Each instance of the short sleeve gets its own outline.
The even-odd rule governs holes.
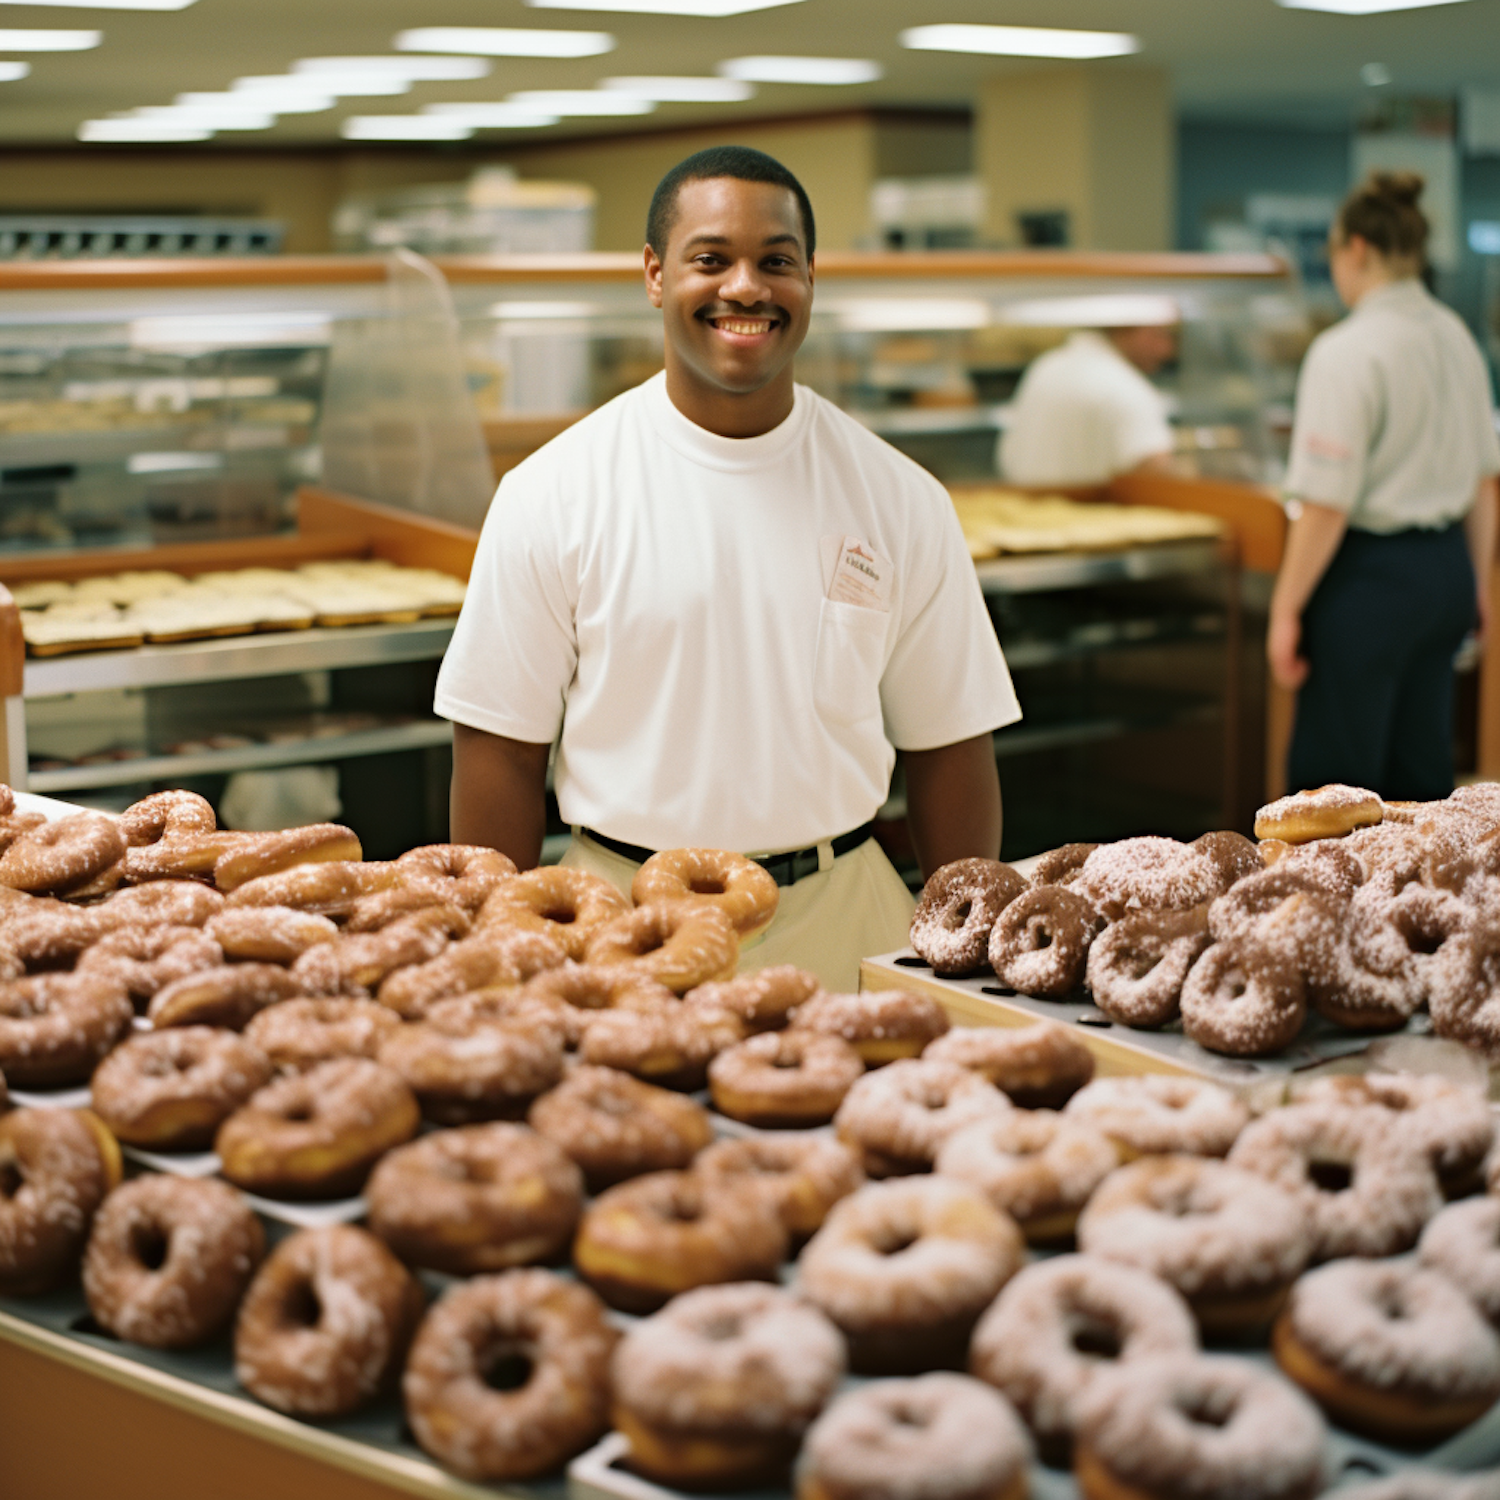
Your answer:
[[[561,509],[547,482],[528,473],[525,464],[505,477],[489,510],[481,534],[463,608],[437,679],[434,708],[440,717],[491,733],[531,743],[552,743],[561,728],[567,691],[578,661],[574,611],[576,592],[568,587],[565,551],[560,535]]]
[[[1136,382],[1124,383],[1106,408],[1114,457],[1111,467],[1114,473],[1126,473],[1151,457],[1171,453],[1174,448],[1174,438],[1161,396],[1143,377]]]
[[[1352,509],[1363,491],[1369,455],[1378,423],[1377,403],[1367,370],[1358,369],[1341,344],[1324,336],[1312,345],[1299,373],[1289,465],[1284,487],[1289,496],[1346,512]]]

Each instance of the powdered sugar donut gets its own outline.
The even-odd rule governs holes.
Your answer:
[[[791,1013],[794,1028],[837,1037],[855,1048],[868,1067],[876,1068],[900,1059],[918,1057],[931,1042],[948,1032],[950,1022],[943,1008],[930,996],[901,990],[870,990],[846,994],[826,992],[815,995]]]
[[[1419,1241],[1419,1262],[1445,1275],[1470,1298],[1490,1323],[1500,1330],[1500,1198],[1483,1196],[1452,1204],[1430,1221]]]
[[[1153,1027],[1168,1024],[1178,1012],[1182,986],[1192,965],[1209,942],[1206,913],[1202,907],[1185,912],[1136,912],[1111,925],[1090,947],[1085,976],[1096,1005],[1110,1018],[1135,1027]]]
[[[1443,950],[1429,970],[1429,1006],[1435,1031],[1439,1036],[1458,1041],[1481,1052],[1492,1064],[1500,1061],[1500,919],[1487,913],[1443,946]]]
[[[990,932],[1001,911],[1026,889],[1026,881],[1009,866],[994,860],[970,857],[939,868],[926,883],[910,924],[911,947],[940,975],[960,975],[975,972],[986,965]]]
[[[1300,973],[1291,963],[1277,962],[1251,938],[1212,943],[1198,958],[1183,983],[1180,999],[1183,1030],[1189,1038],[1207,1050],[1231,1056],[1268,1056],[1282,1051],[1298,1037],[1306,1017],[1305,991]]]
[[[1218,872],[1218,889],[1226,892],[1240,879],[1260,871],[1265,867],[1260,851],[1255,843],[1235,831],[1213,831],[1199,836],[1189,847],[1209,860]]]
[[[1339,837],[1359,828],[1379,824],[1385,815],[1383,802],[1374,792],[1340,784],[1329,784],[1318,788],[1296,792],[1262,807],[1256,814],[1254,829],[1257,839],[1278,839],[1290,844],[1306,843],[1316,839]]]
[[[1049,1020],[1015,1028],[995,1026],[958,1026],[928,1044],[921,1055],[924,1059],[958,1064],[986,1078],[1023,1109],[1058,1109],[1094,1076],[1094,1054],[1065,1027]]]
[[[1050,885],[1071,885],[1075,882],[1086,860],[1099,845],[1091,843],[1071,843],[1046,852],[1036,858],[1033,866],[1030,881],[1033,886]]]
[[[760,1134],[740,1139],[722,1139],[706,1147],[694,1162],[694,1170],[707,1180],[726,1180],[745,1188],[757,1187],[772,1198],[790,1235],[799,1243],[820,1228],[834,1204],[855,1191],[866,1179],[857,1153],[849,1147],[820,1133]]]
[[[1202,849],[1168,838],[1152,836],[1127,839],[1099,846],[1084,862],[1075,887],[1111,920],[1117,920],[1131,910],[1185,910],[1211,900],[1222,887],[1220,868]]]
[[[989,960],[999,980],[1022,994],[1057,997],[1066,996],[1082,986],[1089,948],[1103,922],[1090,902],[1071,889],[1058,886],[1043,886],[1031,888],[1004,908],[990,933]]]
[[[1247,1107],[1230,1091],[1205,1081],[1164,1075],[1098,1078],[1071,1099],[1064,1112],[1094,1125],[1113,1141],[1125,1162],[1141,1155],[1178,1153],[1219,1157],[1226,1155],[1251,1116]]]

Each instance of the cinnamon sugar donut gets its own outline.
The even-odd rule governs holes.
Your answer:
[[[406,1263],[462,1276],[556,1258],[568,1246],[582,1209],[583,1174],[558,1146],[523,1125],[487,1124],[437,1131],[390,1152],[377,1165],[366,1188],[370,1228]]]
[[[1034,861],[1029,883],[1034,886],[1056,885],[1069,886],[1075,883],[1086,860],[1100,846],[1093,843],[1071,843],[1044,853]]]
[[[239,1030],[260,1010],[303,993],[299,981],[279,964],[235,963],[202,970],[165,985],[151,1000],[147,1013],[155,1028],[207,1025]]]
[[[97,1064],[131,1029],[133,1010],[122,982],[104,973],[46,973],[0,982],[0,1069],[14,1088],[55,1088],[84,1082]]]
[[[39,825],[19,835],[0,855],[0,885],[28,892],[62,895],[84,886],[120,860],[126,852],[126,842],[118,820],[104,813],[78,812]]]
[[[631,897],[637,907],[660,901],[684,901],[710,904],[726,917],[743,943],[766,929],[774,917],[779,903],[779,890],[773,877],[757,863],[739,854],[717,849],[687,848],[657,852],[643,863],[632,880]]]
[[[568,961],[562,945],[544,932],[491,926],[451,944],[436,957],[390,974],[381,983],[376,997],[406,1019],[420,1019],[433,1004],[450,997],[494,986],[517,986]]]
[[[235,1189],[214,1179],[147,1175],[123,1184],[110,1194],[95,1217],[83,1264],[83,1289],[93,1316],[104,1329],[129,1342],[157,1349],[183,1349],[206,1342],[228,1325],[264,1253],[264,1233],[258,1218]]]
[[[955,1063],[987,1078],[1018,1106],[1027,1109],[1059,1109],[1094,1076],[1094,1054],[1065,1027],[1049,1020],[1022,1026],[957,1026],[927,1045],[921,1055],[926,1060]]]
[[[1024,1241],[1012,1221],[992,1207],[982,1193],[967,1184],[941,1177],[919,1177],[865,1186],[835,1205],[800,1257],[798,1286],[802,1294],[831,1317],[849,1339],[851,1367],[865,1373],[909,1373],[961,1363],[975,1322],[1024,1261]]]
[[[224,963],[223,949],[212,937],[194,927],[123,927],[104,935],[81,955],[74,971],[79,974],[98,973],[119,982],[141,1009],[161,988],[178,979]]]
[[[729,1012],[702,1006],[690,1008],[674,1002],[651,1008],[612,1009],[600,1012],[587,1026],[578,1051],[586,1063],[616,1068],[659,1086],[687,1091],[703,1088],[712,1059],[744,1038],[739,1020]]]
[[[1209,1051],[1236,1057],[1273,1055],[1286,1049],[1299,1036],[1306,1018],[1306,994],[1300,973],[1292,964],[1281,963],[1248,938],[1213,943],[1202,952],[1185,978],[1179,1000],[1183,1029],[1188,1038]]]
[[[950,1022],[940,1004],[927,995],[901,990],[869,990],[846,994],[821,992],[797,1007],[791,1018],[796,1029],[837,1037],[854,1047],[869,1068],[877,1068],[893,1061],[918,1057],[930,1043],[948,1032]]]
[[[1139,1156],[1179,1153],[1216,1157],[1225,1156],[1251,1118],[1248,1108],[1230,1091],[1205,1081],[1166,1075],[1097,1078],[1071,1099],[1064,1112],[1096,1126],[1114,1142],[1124,1162]]]
[[[351,1056],[375,1058],[382,1042],[402,1024],[394,1012],[372,1001],[346,997],[304,997],[282,1001],[256,1013],[244,1027],[243,1038],[266,1054],[278,1072],[301,1072],[333,1058]]]
[[[1262,807],[1255,816],[1254,831],[1258,839],[1278,839],[1292,845],[1307,843],[1317,839],[1342,837],[1360,828],[1380,824],[1384,816],[1384,805],[1376,793],[1340,784],[1329,784],[1321,787],[1297,792]]]
[[[459,908],[450,906],[428,907],[392,922],[378,932],[349,935],[308,949],[291,965],[291,974],[307,994],[366,996],[398,969],[421,964],[440,955],[453,939],[467,934],[468,919]]]
[[[707,983],[688,991],[682,998],[689,1007],[701,1005],[729,1011],[738,1017],[748,1032],[754,1033],[781,1029],[789,1023],[790,1013],[822,991],[822,984],[815,975],[790,965],[776,965],[726,981]]]
[[[91,1083],[93,1108],[120,1141],[133,1146],[161,1151],[207,1149],[219,1125],[272,1079],[271,1062],[258,1047],[233,1032],[209,1027],[182,1027],[132,1035],[106,1057],[95,1071]]]
[[[544,933],[560,945],[569,959],[582,960],[591,937],[602,927],[630,911],[630,903],[620,891],[603,878],[579,869],[557,866],[529,870],[502,883],[483,904],[478,921],[480,931],[493,927],[520,928]]]
[[[1113,924],[1089,947],[1085,978],[1097,1006],[1110,1018],[1134,1027],[1157,1027],[1169,1023],[1178,1013],[1181,990],[1190,968],[1209,943],[1206,914],[1201,907],[1184,912],[1136,912]]]
[[[109,896],[95,909],[107,930],[135,925],[155,926],[160,925],[205,927],[209,920],[225,908],[225,896],[195,880],[160,880],[141,886],[122,888]]]
[[[1094,907],[1073,889],[1057,886],[1035,886],[1004,907],[990,934],[989,961],[1000,981],[1023,994],[1061,997],[1070,994],[1083,983],[1089,947],[1102,924]]]
[[[987,964],[990,934],[1002,910],[1025,890],[1028,882],[1009,866],[998,861],[980,858],[968,858],[943,865],[927,880],[911,920],[910,939],[913,949],[940,975],[961,975],[976,972]]]
[[[1500,1198],[1485,1195],[1449,1205],[1433,1218],[1423,1231],[1418,1248],[1419,1263],[1445,1275],[1464,1292],[1493,1326],[1500,1330]]]
[[[865,1073],[864,1063],[852,1046],[836,1037],[793,1028],[785,1031],[761,1033],[719,1053],[708,1066],[708,1083],[715,1108],[727,1116],[761,1128],[804,1128],[829,1123],[853,1083]]]
[[[707,982],[732,978],[738,961],[739,939],[729,920],[714,907],[681,903],[652,902],[602,925],[589,937],[583,951],[588,963],[601,965],[630,964],[680,995]]]
[[[1131,910],[1186,910],[1212,899],[1221,889],[1220,864],[1201,848],[1168,838],[1151,836],[1126,839],[1097,847],[1084,862],[1073,888],[1111,920],[1117,920]]]
[[[205,924],[205,930],[220,946],[228,959],[291,965],[311,947],[337,939],[340,930],[329,918],[285,906],[245,907],[228,908],[211,916]]]
[[[842,1143],[814,1133],[788,1134],[719,1140],[702,1151],[693,1165],[696,1173],[707,1180],[725,1180],[730,1186],[754,1187],[770,1195],[789,1234],[799,1243],[821,1227],[833,1205],[859,1188],[866,1179],[857,1153]]]

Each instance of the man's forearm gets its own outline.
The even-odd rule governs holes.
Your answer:
[[[454,725],[454,767],[450,796],[450,837],[454,842],[488,846],[507,854],[522,870],[536,866],[540,859],[546,819],[546,772],[550,746],[512,740],[458,724]]]
[[[924,879],[944,864],[966,857],[998,858],[1002,828],[1001,792],[990,734],[928,750],[903,752],[910,833]]]

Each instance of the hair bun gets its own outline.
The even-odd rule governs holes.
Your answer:
[[[1370,184],[1373,193],[1398,205],[1416,207],[1425,188],[1425,178],[1416,172],[1379,171],[1372,174]]]

